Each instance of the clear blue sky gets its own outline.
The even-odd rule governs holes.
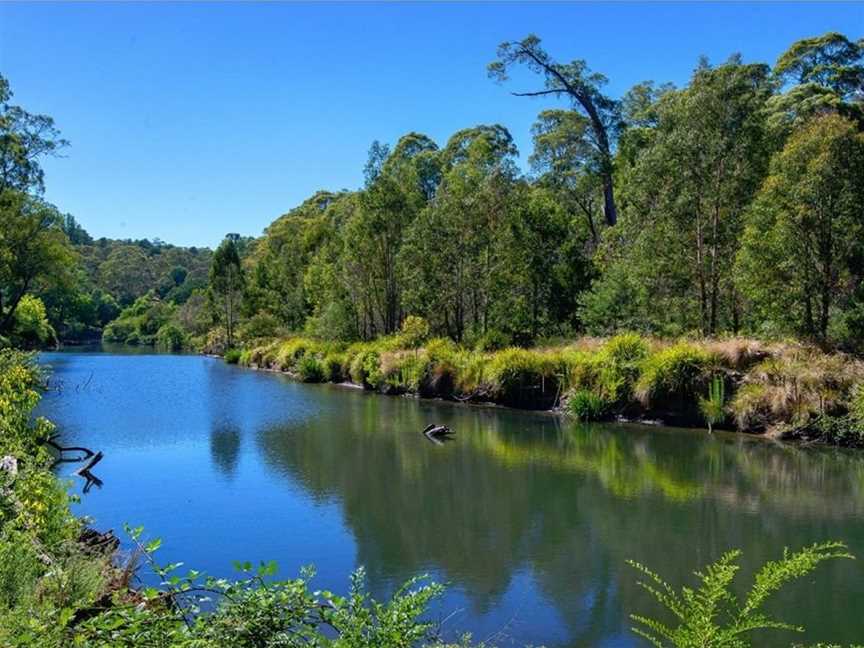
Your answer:
[[[17,102],[31,111],[52,115],[71,145],[64,158],[46,161],[47,198],[73,215],[95,236],[159,238],[182,245],[215,245],[228,230],[257,236],[269,222],[318,189],[357,188],[369,145],[375,139],[392,143],[409,130],[423,131],[442,145],[455,130],[481,123],[501,123],[512,131],[524,159],[530,152],[530,127],[535,116],[550,101],[510,97],[510,90],[533,88],[539,81],[519,74],[505,87],[487,79],[485,69],[501,41],[538,33],[550,53],[560,59],[582,58],[611,79],[607,90],[616,97],[642,79],[685,83],[701,53],[718,63],[737,51],[747,60],[772,62],[793,40],[835,29],[855,38],[864,35],[864,4],[682,4],[490,4],[5,4],[0,4],[0,72],[9,79]]]

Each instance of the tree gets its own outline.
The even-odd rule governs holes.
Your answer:
[[[786,87],[786,91],[774,96],[769,104],[770,114],[769,122],[782,138],[787,136],[794,125],[802,123],[813,115],[828,112],[836,112],[853,119],[864,125],[864,50],[864,40],[852,41],[845,36],[835,32],[829,32],[821,36],[808,38],[797,41],[778,58],[773,70],[778,86]]]
[[[55,208],[39,199],[14,190],[7,189],[0,194],[0,335],[7,335],[14,323],[15,311],[21,301],[28,293],[46,285],[66,281],[74,264],[74,257],[65,234],[62,229],[62,219]]]
[[[127,244],[113,247],[106,260],[100,264],[98,270],[100,284],[106,288],[118,301],[122,306],[127,306],[146,293],[149,289],[155,285],[156,280],[151,264],[151,258],[140,246]]]
[[[8,104],[13,94],[6,79],[0,74],[0,192],[10,189],[40,193],[44,187],[44,176],[38,161],[40,157],[47,155],[56,155],[69,143],[61,138],[52,118],[44,115],[30,114],[21,107]]]
[[[842,295],[850,293],[861,280],[860,260],[864,249],[864,137],[852,122],[836,114],[815,116],[791,136],[783,150],[772,159],[771,170],[749,212],[736,270],[738,283],[754,307],[753,327],[761,321],[775,323],[781,330],[802,333],[822,341],[826,341],[832,311]]]
[[[211,291],[220,302],[221,318],[225,326],[227,344],[229,348],[233,346],[234,336],[234,330],[244,283],[244,276],[237,245],[238,235],[228,234],[216,250],[213,255],[209,278]]]
[[[864,39],[854,42],[843,35],[835,32],[829,32],[821,36],[803,39],[796,42],[778,58],[774,68],[774,74],[784,81],[792,80],[796,84],[813,83],[830,88],[841,97],[850,98],[863,92],[862,79],[864,79],[864,66],[860,63],[864,55]]]
[[[481,335],[494,326],[501,293],[507,290],[505,277],[511,276],[504,257],[501,237],[511,221],[518,198],[514,158],[516,150],[509,132],[499,125],[482,125],[455,133],[441,152],[442,179],[433,200],[420,213],[406,233],[399,259],[406,311],[424,317],[435,331],[461,341],[468,332]]]
[[[598,208],[596,197],[603,194],[599,171],[596,167],[596,158],[590,138],[590,123],[587,118],[573,111],[557,110],[541,111],[533,127],[534,151],[529,160],[541,183],[549,186],[558,192],[565,203],[571,203],[584,216],[594,247],[598,245],[600,240],[599,229],[595,221]]]
[[[657,123],[626,175],[628,181],[623,194],[627,206],[619,228],[624,230],[609,237],[600,258],[605,274],[585,304],[595,323],[610,319],[612,313],[603,314],[599,301],[617,307],[638,296],[641,301],[626,307],[642,309],[640,318],[650,328],[666,334],[678,334],[697,328],[707,336],[725,327],[736,329],[741,312],[730,276],[745,211],[763,179],[769,153],[764,141],[763,108],[771,90],[767,65],[745,64],[735,57],[715,69],[702,62],[687,88],[665,93],[657,103]]]
[[[344,261],[359,297],[359,312],[363,315],[363,336],[372,337],[379,333],[390,334],[398,331],[402,317],[402,292],[397,273],[397,257],[402,245],[404,233],[436,190],[438,173],[434,157],[438,146],[426,136],[414,132],[402,137],[391,154],[388,148],[373,143],[367,168],[367,185],[358,198],[358,208],[346,224],[344,230]],[[381,153],[387,153],[385,158],[379,160]],[[378,169],[373,173],[368,169]]]
[[[592,133],[592,142],[596,156],[596,163],[602,180],[604,199],[604,212],[607,224],[611,226],[617,222],[617,213],[613,185],[613,149],[615,138],[620,127],[620,111],[618,103],[602,93],[600,89],[608,81],[602,74],[591,72],[584,60],[574,60],[567,64],[556,63],[541,46],[538,36],[530,35],[521,41],[504,42],[498,48],[498,59],[489,65],[488,70],[491,77],[500,81],[508,80],[508,68],[516,64],[526,65],[531,71],[543,75],[546,89],[530,92],[512,93],[517,96],[546,96],[565,97],[570,100],[575,110],[581,111],[587,117]]]
[[[48,321],[45,306],[39,298],[26,294],[16,306],[13,331],[15,343],[29,347],[38,346],[46,343],[55,341],[56,335],[54,330]]]

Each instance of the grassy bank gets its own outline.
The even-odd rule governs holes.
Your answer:
[[[467,349],[442,338],[420,342],[408,332],[368,342],[347,345],[301,337],[260,341],[247,348],[227,352],[226,360],[247,366],[286,372],[305,382],[349,382],[386,394],[408,394],[465,401],[490,402],[524,409],[560,408],[585,421],[621,418],[660,420],[675,425],[706,426],[851,446],[864,446],[864,362],[840,353],[831,354],[801,343],[767,343],[741,338],[714,340],[660,340],[628,333],[609,338],[583,338],[564,345],[530,349],[510,348],[495,350]]]

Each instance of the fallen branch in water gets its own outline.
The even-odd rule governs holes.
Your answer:
[[[101,488],[103,483],[99,478],[92,474],[91,469],[103,459],[104,455],[101,451],[95,452],[88,448],[80,446],[62,446],[56,443],[53,436],[46,439],[45,443],[58,451],[59,455],[55,460],[55,465],[59,463],[87,461],[84,465],[75,470],[73,474],[84,478],[86,483],[83,489],[83,493],[87,493],[94,485]],[[84,453],[83,456],[67,458],[62,455],[66,452],[79,452]]]
[[[89,448],[77,446],[61,446],[54,441],[54,437],[50,437],[46,440],[46,444],[52,447],[61,453],[60,461],[81,461],[93,457],[96,453],[89,449]],[[71,459],[63,459],[61,454],[65,452],[81,452],[85,453],[83,457]]]
[[[88,462],[83,466],[75,471],[74,474],[84,476],[86,477],[90,470],[92,468],[103,459],[104,454],[100,451],[94,454],[90,457]]]
[[[90,472],[91,468],[101,461],[104,456],[101,450],[92,456],[86,464],[74,472],[75,475],[83,477],[86,481],[83,491],[85,494],[89,492],[93,485],[100,489],[103,484],[102,480],[101,480]]]

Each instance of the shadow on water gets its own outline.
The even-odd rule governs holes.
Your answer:
[[[625,560],[642,561],[674,583],[687,582],[695,569],[733,546],[743,548],[742,575],[748,579],[757,565],[779,556],[784,546],[796,547],[825,539],[842,539],[864,560],[864,455],[836,450],[785,446],[731,435],[619,425],[580,425],[550,416],[378,396],[329,386],[308,386],[190,356],[130,357],[83,354],[50,361],[69,384],[96,372],[91,389],[46,398],[41,413],[56,419],[66,434],[106,450],[105,488],[84,498],[82,511],[115,528],[129,519],[166,537],[166,559],[192,561],[213,573],[232,559],[276,559],[287,576],[308,562],[318,563],[322,587],[343,589],[351,567],[365,565],[373,592],[384,595],[409,577],[425,571],[452,584],[441,613],[464,607],[452,627],[474,631],[479,639],[502,628],[512,641],[557,646],[639,646],[628,630],[630,612],[655,612]],[[774,609],[785,619],[809,627],[808,635],[789,637],[804,642],[861,640],[855,610],[864,612],[862,572],[857,563],[821,566],[815,577],[776,598]],[[431,423],[449,426],[456,434],[447,444],[434,445],[420,432]]]

